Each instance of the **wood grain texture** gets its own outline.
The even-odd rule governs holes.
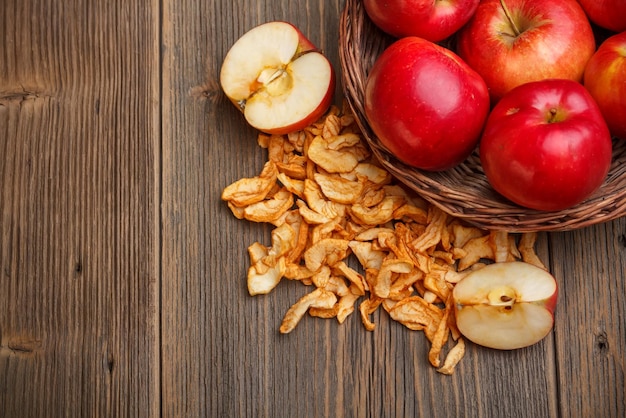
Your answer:
[[[157,100],[158,84],[158,20],[149,4],[132,2],[35,1],[9,0],[0,4],[0,268],[0,417],[156,415],[159,406],[158,285],[158,203],[157,182],[159,133]]]
[[[622,218],[614,222],[569,233],[551,235],[552,272],[561,279],[561,289],[555,334],[557,352],[556,365],[559,372],[560,410],[564,416],[595,416],[626,417],[626,305],[623,300],[626,293],[626,219]]]
[[[554,332],[537,345],[508,353],[470,345],[454,376],[439,375],[427,362],[428,344],[422,333],[410,331],[379,311],[373,317],[377,329],[368,333],[355,313],[344,324],[306,316],[290,335],[277,332],[287,308],[310,289],[285,280],[270,295],[250,297],[246,290],[247,246],[256,241],[269,244],[271,227],[237,220],[220,199],[222,189],[237,179],[258,174],[268,156],[256,143],[256,134],[219,90],[219,67],[229,47],[245,32],[260,23],[278,19],[293,22],[328,55],[338,72],[338,18],[344,2],[320,0],[232,1],[162,0],[91,2],[83,0],[6,0],[0,6],[0,417],[45,416],[257,417],[547,417],[626,416],[625,374],[626,310],[626,219],[573,232],[540,234],[537,250],[559,282],[561,290]],[[336,104],[341,102],[341,84],[337,85]]]

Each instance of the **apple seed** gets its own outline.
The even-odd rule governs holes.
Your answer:
[[[496,306],[511,307],[515,303],[516,293],[514,289],[508,286],[501,287],[497,287],[490,291],[487,297],[488,301],[491,306]]]

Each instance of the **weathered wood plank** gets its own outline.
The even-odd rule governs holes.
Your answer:
[[[626,415],[626,304],[624,300],[626,293],[626,217],[610,223],[596,226],[569,233],[553,234],[550,241],[553,272],[561,281],[555,340],[558,354],[556,366],[559,372],[560,410],[563,416],[591,416],[622,417]]]
[[[158,190],[159,148],[158,100],[158,7],[158,2],[6,1],[0,5],[0,380],[0,416],[156,416],[159,406],[158,288],[159,272]]]

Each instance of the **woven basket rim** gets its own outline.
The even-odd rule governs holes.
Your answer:
[[[378,139],[369,126],[364,110],[364,88],[368,72],[378,55],[396,39],[379,30],[369,19],[360,0],[346,0],[340,21],[339,53],[343,93],[368,144],[383,166],[397,178],[428,201],[453,216],[485,229],[515,232],[562,231],[578,229],[596,224],[610,221],[626,215],[626,140],[613,139],[613,158],[609,173],[599,190],[583,202],[565,210],[550,212],[533,210],[519,206],[505,199],[494,191],[488,183],[480,165],[477,150],[465,162],[454,168],[441,172],[428,172],[411,167],[398,160]]]

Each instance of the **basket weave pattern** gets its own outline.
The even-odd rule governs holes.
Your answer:
[[[426,172],[404,164],[397,159],[381,144],[372,131],[365,117],[364,106],[364,91],[368,73],[378,56],[395,39],[381,32],[369,19],[360,0],[346,0],[340,23],[340,43],[339,47],[344,95],[356,118],[365,138],[383,166],[401,181],[421,195],[425,199],[448,213],[483,228],[522,232],[527,231],[562,231],[576,229],[611,220],[626,215],[626,140],[613,140],[613,161],[608,175],[600,189],[585,201],[574,207],[562,211],[546,212],[527,209],[509,202],[494,191],[487,181],[481,166],[477,150],[462,164],[452,169],[441,172]]]

